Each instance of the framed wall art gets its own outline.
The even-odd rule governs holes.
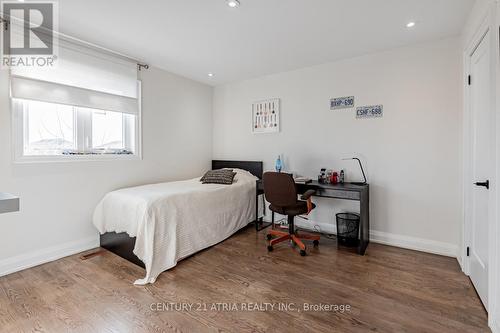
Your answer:
[[[256,102],[252,104],[252,132],[257,134],[262,133],[275,133],[280,131],[280,99],[278,98]]]

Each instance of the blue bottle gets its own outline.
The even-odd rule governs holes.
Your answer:
[[[282,162],[280,157],[278,154],[278,157],[276,161],[275,168],[277,172],[281,172],[282,168]]]

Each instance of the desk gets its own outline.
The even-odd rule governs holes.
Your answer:
[[[357,248],[357,254],[364,255],[366,248],[369,243],[369,185],[356,185],[348,183],[342,184],[322,184],[317,181],[313,181],[306,184],[297,184],[297,191],[299,194],[311,189],[316,191],[315,192],[314,196],[321,197],[339,199],[352,200],[360,202],[360,214],[359,237],[359,244]],[[257,212],[258,210],[258,197],[265,192],[262,181],[258,179],[257,184]],[[273,215],[273,222],[268,224],[259,219],[256,224],[256,229],[261,230],[272,224],[274,221],[274,213]]]

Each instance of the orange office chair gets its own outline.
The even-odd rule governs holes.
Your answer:
[[[274,230],[270,230],[267,236],[269,241],[268,250],[272,251],[275,244],[290,240],[300,248],[300,256],[306,256],[306,247],[301,239],[313,240],[315,246],[319,245],[320,236],[307,234],[299,234],[295,232],[294,223],[294,217],[298,215],[308,214],[315,206],[311,201],[311,196],[316,192],[313,190],[307,190],[301,197],[302,200],[298,200],[296,187],[292,174],[272,172],[266,172],[263,176],[263,181],[265,198],[270,204],[269,209],[276,213],[288,216],[288,222],[289,228],[288,232]]]

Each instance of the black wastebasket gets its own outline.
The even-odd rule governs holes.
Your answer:
[[[337,236],[337,240],[340,245],[349,246],[357,246],[359,241],[358,242],[359,229],[360,217],[358,214],[350,213],[337,213],[336,216]]]

